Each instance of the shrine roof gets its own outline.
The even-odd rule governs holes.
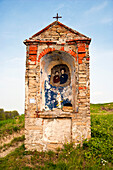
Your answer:
[[[54,22],[50,24],[35,34],[30,37],[30,38],[25,40],[24,42],[26,45],[26,42],[34,42],[32,41],[39,42],[48,42],[42,38],[40,38],[40,36],[43,32],[44,33],[53,27],[57,26],[56,25],[61,27],[67,30],[76,36],[73,37],[75,38],[71,38],[70,41],[79,40],[86,40],[91,41],[91,38],[90,38],[86,36],[71,28],[65,25],[58,21],[54,21]],[[66,40],[69,41],[69,39]]]

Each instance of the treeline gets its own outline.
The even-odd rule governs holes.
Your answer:
[[[12,119],[19,115],[18,111],[14,110],[15,111],[4,111],[4,109],[0,109],[0,122],[1,120]]]

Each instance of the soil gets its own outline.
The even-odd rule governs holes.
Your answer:
[[[4,146],[2,145],[7,144],[11,142],[14,138],[19,137],[23,135],[24,135],[24,129],[20,130],[22,131],[15,132],[12,134],[11,135],[7,134],[7,136],[4,136],[4,137],[0,139],[0,146]]]
[[[112,109],[108,108],[102,106],[101,109],[104,111],[113,112],[113,107]]]
[[[24,135],[24,129],[20,130],[22,131],[15,132],[12,134],[11,135],[7,134],[8,135],[0,139],[0,146],[4,146],[2,145],[10,143],[14,138],[20,137]],[[13,144],[14,145],[7,148],[5,148],[3,147],[0,151],[0,157],[4,157],[9,154],[9,153],[13,151],[17,148],[23,144],[23,141],[19,141],[21,142],[17,142]]]
[[[10,147],[6,150],[1,149],[3,150],[0,152],[0,157],[4,157],[9,154],[9,153],[13,151],[17,148],[23,144],[23,142],[17,142],[19,143],[15,143],[15,145]]]

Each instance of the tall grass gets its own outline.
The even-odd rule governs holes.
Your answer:
[[[14,132],[16,132],[20,130],[24,127],[24,115],[20,115],[22,116],[17,116],[17,117],[13,119],[9,119],[1,121],[0,122],[0,137],[3,137],[4,135],[11,134]]]
[[[76,149],[73,147],[73,143],[64,145],[64,149],[57,149],[57,152],[50,151],[46,152],[39,152],[35,151],[33,152],[29,151],[25,151],[24,145],[17,149],[9,155],[4,158],[0,158],[0,164],[1,162],[0,168],[3,169],[26,169],[30,170],[35,169],[52,170],[56,169],[57,170],[68,170],[91,169],[97,170],[98,169],[113,169],[113,114],[103,115],[98,115],[93,114],[95,115],[91,115],[91,131],[92,137],[89,141],[85,140],[82,147],[78,145]]]

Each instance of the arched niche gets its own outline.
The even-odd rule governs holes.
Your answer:
[[[40,65],[40,85],[41,103],[41,108],[42,112],[44,110],[46,111],[53,110],[56,108],[63,109],[63,106],[71,106],[73,110],[75,105],[74,101],[75,96],[74,95],[73,90],[75,90],[75,58],[69,54],[65,52],[57,51],[57,50],[43,56],[43,58],[41,58]]]

